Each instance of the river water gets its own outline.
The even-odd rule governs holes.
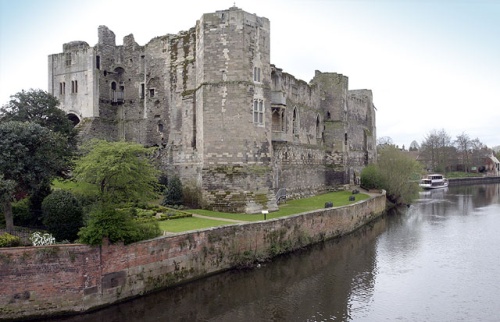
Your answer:
[[[63,319],[71,322],[94,321],[139,321],[143,322],[154,321],[500,321],[500,184],[452,187],[423,194],[415,204],[398,212],[392,212],[350,235],[280,257],[255,269],[228,272],[156,293],[89,314]]]

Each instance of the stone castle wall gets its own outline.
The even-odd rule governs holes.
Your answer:
[[[270,21],[232,6],[228,9],[206,14],[189,30],[157,37],[143,46],[136,44],[133,35],[124,36],[123,45],[117,45],[114,33],[103,25],[98,28],[99,41],[93,48],[81,41],[64,44],[62,53],[49,56],[49,91],[61,100],[61,108],[79,122],[83,140],[94,138],[131,141],[158,148],[157,158],[163,172],[169,175],[179,175],[183,183],[200,192],[203,206],[209,209],[242,212],[257,212],[277,209],[275,193],[284,187],[294,198],[334,189],[353,182],[354,176],[367,164],[375,160],[375,111],[371,91],[349,91],[347,77],[340,74],[317,72],[309,84],[270,64]],[[58,83],[78,80],[79,93],[58,93]],[[65,63],[69,53],[72,64]]]

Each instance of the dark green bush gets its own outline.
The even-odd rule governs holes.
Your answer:
[[[361,175],[361,186],[366,189],[379,189],[383,188],[383,180],[381,176],[380,172],[376,166],[377,165],[368,165],[362,170]]]
[[[134,220],[136,229],[134,234],[132,237],[131,242],[135,242],[143,240],[151,239],[159,236],[162,234],[162,230],[159,227],[158,221],[153,218],[149,218],[151,219]]]
[[[166,190],[165,191],[165,195],[164,199],[162,203],[164,205],[182,205],[183,203],[183,189],[182,184],[178,176],[174,176],[169,178]]]
[[[110,206],[103,205],[94,209],[90,214],[86,226],[82,228],[78,234],[80,242],[92,245],[98,245],[102,244],[102,239],[106,237],[112,243],[122,242],[128,244],[142,240],[148,239],[159,236],[161,233],[157,221],[135,221],[129,211],[120,211]]]
[[[21,244],[21,240],[20,237],[11,235],[7,233],[5,233],[0,235],[0,247],[15,247],[20,245]]]
[[[66,190],[56,190],[46,197],[42,203],[43,222],[49,232],[55,237],[57,241],[64,241],[62,240],[75,241],[78,237],[78,231],[83,225],[83,210],[81,205],[77,198],[70,192]]]
[[[201,192],[199,188],[194,185],[190,185],[188,184],[184,186],[183,187],[183,204],[191,208],[199,208],[200,206],[201,196]]]
[[[30,203],[29,198],[25,198],[13,203],[12,204],[12,210],[14,225],[17,226],[21,226],[25,227],[28,226],[32,226],[36,220],[30,211]]]

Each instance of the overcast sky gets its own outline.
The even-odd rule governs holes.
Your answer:
[[[377,110],[377,137],[389,136],[398,145],[408,147],[414,139],[420,144],[431,131],[443,129],[454,138],[462,132],[479,139],[490,147],[500,145],[500,0],[283,0],[241,0],[237,1],[207,0],[166,1],[96,0],[75,1],[61,0],[0,0],[0,105],[7,103],[10,96],[24,89],[37,88],[48,90],[48,55],[62,52],[62,44],[81,39],[93,47],[97,42],[97,27],[104,24],[115,32],[118,46],[122,44],[123,37],[132,33],[137,43],[144,45],[156,36],[176,33],[193,27],[202,14],[227,9],[234,5],[248,12],[268,18],[271,23],[271,63],[300,79],[310,82],[315,70],[340,73],[349,77],[349,89],[372,89]]]

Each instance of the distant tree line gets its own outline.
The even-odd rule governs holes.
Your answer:
[[[468,134],[464,132],[453,139],[444,129],[439,130],[433,130],[427,134],[420,145],[415,141],[412,141],[408,150],[411,151],[418,151],[418,159],[422,164],[424,168],[431,171],[440,172],[460,171],[464,172],[481,171],[484,164],[484,159],[494,153],[493,150],[481,142],[478,138],[472,139]],[[391,137],[381,137],[378,141],[378,147],[390,145],[394,146]],[[405,150],[404,145],[400,150]],[[500,157],[499,152],[496,156]]]

